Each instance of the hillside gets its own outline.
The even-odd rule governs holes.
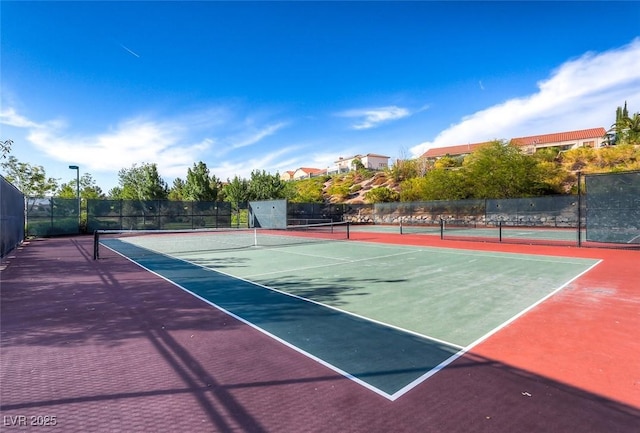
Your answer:
[[[597,149],[581,148],[561,152],[556,149],[547,149],[532,156],[522,154],[521,159],[529,162],[530,172],[533,166],[548,189],[540,194],[559,194],[575,192],[577,185],[577,172],[588,174],[619,171],[640,170],[640,146],[625,145]],[[363,170],[355,171],[318,180],[310,179],[297,182],[314,182],[321,191],[317,195],[326,203],[341,203],[358,204],[367,203],[365,195],[375,187],[385,187],[399,195],[402,188],[402,183],[393,179],[401,176],[407,183],[403,184],[405,189],[409,183],[419,182],[432,176],[456,173],[462,176],[469,173],[469,164],[463,164],[463,159],[451,160],[432,163],[424,176],[412,175],[398,176],[397,167],[378,172]],[[494,159],[491,164],[497,166],[506,162]],[[512,171],[517,173],[522,167],[514,166]],[[455,199],[456,197],[438,197],[437,199]],[[430,200],[435,198],[425,197],[419,199]],[[479,159],[477,153],[474,158]]]
[[[343,175],[342,179],[335,177],[331,178],[324,183],[323,194],[325,202],[334,203],[361,204],[366,203],[365,194],[375,187],[387,187],[399,193],[400,189],[400,184],[392,179],[386,171],[373,173],[370,177],[357,174],[351,178],[347,175]],[[346,196],[340,193],[332,193],[336,182],[350,184],[349,192]]]

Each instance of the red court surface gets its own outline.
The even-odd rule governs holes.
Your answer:
[[[247,325],[240,322],[113,253],[105,252],[100,261],[92,261],[92,237],[62,238],[30,241],[4,261],[0,276],[1,326],[0,389],[1,431],[126,432],[538,432],[632,432],[640,425],[640,251],[628,251],[454,242],[423,236],[353,233],[360,240],[603,259],[601,264],[397,400],[391,402]]]

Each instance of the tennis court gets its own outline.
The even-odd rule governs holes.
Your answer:
[[[214,249],[204,233],[193,233],[201,243],[179,243],[174,236],[103,237],[99,260],[92,260],[92,237],[53,238],[28,242],[2,265],[0,396],[5,431],[20,431],[27,422],[42,422],[41,431],[326,432],[456,432],[509,433],[516,431],[624,433],[634,430],[640,419],[637,352],[638,306],[638,251],[631,251],[449,241],[436,237],[354,230],[348,242],[323,233],[273,237],[237,232]],[[129,258],[106,248],[107,244]]]
[[[495,242],[495,232],[481,236],[481,221],[434,211],[427,220],[411,213],[414,222],[448,220],[429,235],[399,232],[399,225],[351,227],[337,224],[329,230],[200,230],[192,218],[189,231],[101,233],[96,237],[78,236],[28,240],[1,260],[0,345],[0,407],[3,431],[19,431],[38,426],[39,431],[85,432],[89,431],[292,432],[467,432],[480,433],[555,432],[628,433],[640,425],[639,267],[636,194],[609,194],[627,184],[628,177],[594,177],[589,187],[586,224],[591,248],[577,248],[574,231],[566,241],[535,240],[544,231],[563,232],[563,227],[513,227],[519,237]],[[252,226],[266,227],[275,216],[286,225],[286,207],[270,202],[250,206]],[[118,214],[113,228],[157,228],[153,220]]]
[[[480,342],[597,265],[600,261],[592,259],[449,249],[336,240],[332,236],[250,230],[190,233],[130,234],[120,238],[102,237],[102,244],[203,300],[390,400],[395,400],[434,374]]]

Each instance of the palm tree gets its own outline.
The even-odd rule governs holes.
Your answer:
[[[610,144],[640,144],[640,113],[635,113],[630,117],[628,112],[626,100],[623,107],[617,107],[616,114],[616,121],[607,132],[606,136]]]
[[[631,117],[626,117],[626,136],[628,144],[640,145],[640,113],[636,113]]]

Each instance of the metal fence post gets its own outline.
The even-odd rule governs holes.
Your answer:
[[[577,172],[578,179],[577,190],[578,197],[577,208],[578,206],[577,213],[577,246],[581,248],[581,229],[582,207],[582,189],[581,187],[582,175],[580,171]]]

